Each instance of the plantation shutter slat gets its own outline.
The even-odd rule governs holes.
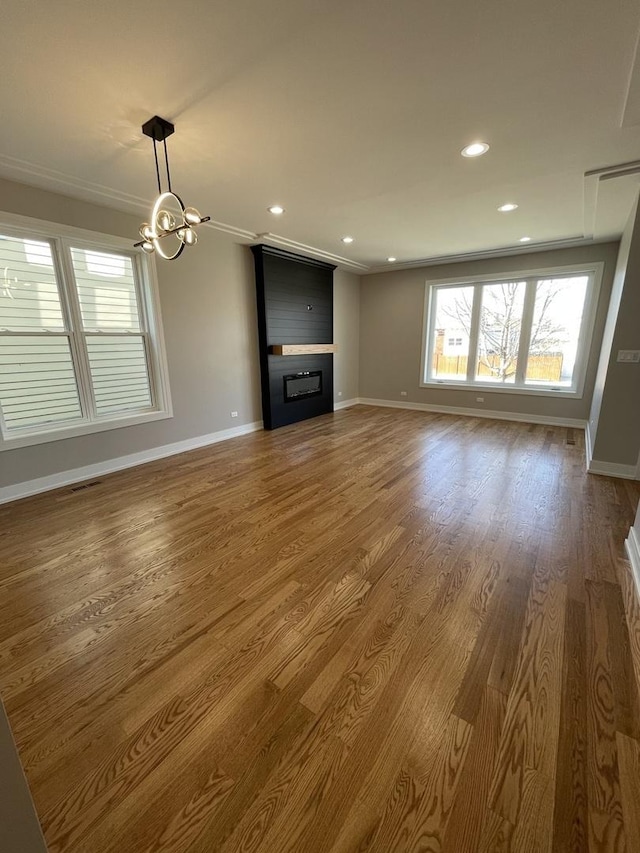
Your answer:
[[[134,339],[115,336],[87,336],[87,345],[97,414],[102,415],[108,412],[124,412],[130,410],[151,407],[152,401],[144,342],[144,338],[140,336]],[[126,349],[122,346],[123,339],[126,343]]]
[[[0,337],[0,399],[5,425],[8,431],[30,427],[39,427],[59,422],[81,419],[82,413],[68,338],[60,336],[50,337],[44,335],[30,337]],[[28,360],[20,350],[26,343],[30,349]]]

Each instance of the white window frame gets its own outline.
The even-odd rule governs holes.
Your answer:
[[[162,323],[155,259],[132,249],[132,240],[0,211],[0,232],[12,237],[49,242],[53,247],[54,266],[59,285],[62,309],[67,327],[66,331],[50,333],[69,337],[83,416],[72,423],[25,428],[23,432],[6,429],[0,405],[0,452],[125,427],[166,419],[173,417],[168,370]],[[140,310],[142,314],[141,330],[136,336],[142,336],[145,344],[153,406],[143,411],[101,415],[88,413],[96,411],[92,399],[93,393],[87,360],[76,344],[76,340],[87,336],[82,325],[77,294],[73,285],[66,283],[73,281],[71,247],[86,250],[107,253],[111,250],[128,255],[132,259]]]
[[[427,280],[425,286],[420,375],[420,388],[482,389],[492,392],[564,398],[583,398],[588,362],[595,322],[604,266],[604,262],[595,262],[585,265],[568,265],[503,272],[466,277]],[[433,349],[432,342],[435,331],[435,295],[438,289],[446,287],[469,287],[480,288],[486,284],[501,284],[509,282],[584,276],[589,276],[574,370],[572,387],[538,387],[534,385],[494,383],[470,378],[475,367],[478,339],[481,299],[474,298],[468,361],[469,367],[467,377],[459,380],[441,380],[430,378]],[[523,319],[529,324],[521,337],[519,359],[521,380],[525,369],[521,356],[529,344],[530,325],[533,315],[533,299],[525,300]]]

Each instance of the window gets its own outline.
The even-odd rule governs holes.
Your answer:
[[[472,281],[427,283],[427,290],[422,381],[424,385],[437,384],[489,386],[497,390],[510,390],[528,393],[573,396],[581,395],[602,265],[587,270],[544,270],[515,275],[509,279],[483,277]]]
[[[150,260],[131,251],[127,243],[104,237],[87,242],[87,233],[65,228],[56,234],[41,223],[37,232],[0,224],[0,450],[171,416],[165,363]]]

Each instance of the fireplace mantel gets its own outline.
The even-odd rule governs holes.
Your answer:
[[[281,344],[273,345],[269,348],[272,355],[289,356],[315,354],[327,354],[336,352],[337,346],[334,344],[318,343],[320,344]]]

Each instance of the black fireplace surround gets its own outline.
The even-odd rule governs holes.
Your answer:
[[[285,355],[272,354],[271,347],[291,344],[333,344],[333,265],[261,244],[251,247],[255,262],[263,421],[266,429],[272,429],[333,411],[333,353]]]

